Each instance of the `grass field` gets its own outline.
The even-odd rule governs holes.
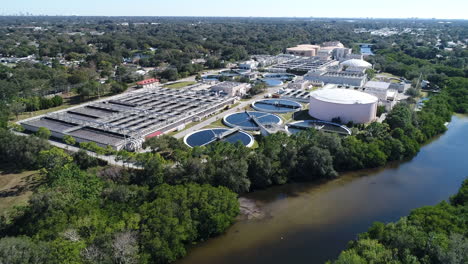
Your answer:
[[[178,89],[191,85],[195,84],[198,82],[190,81],[187,81],[183,82],[178,82],[166,85],[164,85],[165,88]]]
[[[0,215],[4,215],[4,214],[15,206],[20,205],[26,204],[32,194],[33,190],[38,187],[40,183],[37,171],[25,171],[20,173],[4,171],[0,171]]]

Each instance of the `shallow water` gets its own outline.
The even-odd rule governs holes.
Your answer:
[[[261,220],[245,220],[236,222],[225,234],[198,245],[191,249],[187,257],[177,263],[183,264],[214,263],[232,264],[237,263],[247,264],[322,263],[337,256],[345,247],[348,241],[356,238],[357,234],[365,231],[375,221],[394,221],[409,213],[411,209],[427,205],[433,205],[447,199],[457,191],[464,178],[468,176],[468,116],[454,116],[447,132],[422,148],[419,154],[413,160],[390,165],[380,169],[368,170],[344,174],[339,179],[321,184],[290,184],[248,194],[246,197],[255,200],[268,216]]]

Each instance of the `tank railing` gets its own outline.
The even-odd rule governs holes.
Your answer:
[[[220,141],[225,138],[234,134],[242,130],[241,129],[240,127],[236,127],[231,129],[230,129],[220,134],[216,134],[213,130],[211,130],[214,135],[214,137],[210,140],[207,142],[201,145],[201,146],[205,146],[212,143],[216,141]]]
[[[299,106],[291,105],[278,102],[280,101],[271,102],[263,101],[259,101],[255,103],[259,104],[272,105],[276,107],[282,107],[289,108],[293,109],[300,108]]]

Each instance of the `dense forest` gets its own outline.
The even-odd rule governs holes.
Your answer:
[[[450,77],[468,77],[467,49],[459,46],[446,50],[450,43],[464,42],[468,33],[466,21],[454,21],[449,24],[440,24],[435,20],[356,20],[352,22],[338,19],[281,19],[267,18],[261,19],[227,18],[154,18],[47,17],[0,17],[0,55],[7,59],[34,56],[31,60],[22,61],[11,67],[0,64],[0,110],[3,123],[10,113],[37,109],[37,103],[31,105],[29,97],[42,97],[49,94],[72,91],[84,100],[101,95],[123,92],[129,84],[144,78],[135,73],[138,67],[149,67],[153,69],[149,74],[164,81],[174,80],[198,73],[206,69],[222,68],[229,62],[244,60],[255,54],[279,54],[288,47],[303,43],[319,44],[325,41],[337,40],[359,52],[358,43],[371,43],[377,54],[369,59],[374,64],[377,71],[387,71],[414,81],[422,73],[423,77],[442,87]],[[373,35],[369,32],[355,33],[362,28],[368,29],[391,28],[404,33],[388,36]],[[193,62],[202,59],[200,63]]]
[[[464,41],[468,30],[464,21],[442,25],[430,20],[357,20],[353,23],[340,20],[193,18],[34,18],[0,19],[0,53],[6,57],[34,55],[40,60],[51,64],[21,62],[12,67],[0,65],[0,165],[11,170],[40,170],[40,184],[27,205],[16,208],[0,219],[0,263],[169,263],[184,256],[191,245],[222,233],[232,224],[239,212],[238,194],[289,182],[325,180],[338,177],[340,172],[382,166],[388,162],[407,159],[417,154],[421,145],[445,130],[453,112],[468,113],[468,78],[466,49],[456,48],[450,51],[444,49],[450,41]],[[318,43],[337,39],[353,49],[359,41],[373,43],[374,56],[369,58],[376,69],[415,80],[421,75],[442,89],[426,101],[421,111],[414,111],[414,102],[400,103],[390,112],[383,123],[373,123],[355,130],[353,136],[343,137],[310,130],[291,136],[281,133],[258,138],[259,147],[252,150],[241,145],[219,142],[204,147],[188,148],[182,141],[166,136],[150,139],[144,143],[152,152],[138,154],[124,151],[115,153],[122,161],[142,166],[142,170],[109,166],[81,151],[73,154],[53,147],[45,140],[51,135],[45,130],[30,137],[18,136],[7,129],[9,119],[23,111],[33,111],[63,104],[55,97],[43,97],[49,94],[70,89],[84,101],[100,93],[119,93],[138,78],[131,74],[131,67],[122,63],[125,59],[139,57],[131,64],[155,67],[153,75],[170,81],[206,69],[223,67],[226,62],[242,60],[253,54],[278,54],[288,46],[304,43]],[[466,182],[459,194],[453,197],[450,203],[419,209],[395,224],[376,224],[339,257],[337,263],[447,263],[454,258],[463,258],[466,246]],[[422,29],[423,34],[407,34],[385,37],[353,32],[358,28],[378,29],[383,27]],[[192,59],[205,58],[203,65],[193,64]],[[48,30],[34,31],[32,25]],[[97,152],[104,150],[82,145]],[[62,63],[78,61],[78,65]]]

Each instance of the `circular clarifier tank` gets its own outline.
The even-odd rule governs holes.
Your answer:
[[[286,129],[289,133],[294,134],[307,130],[311,128],[315,128],[316,130],[333,133],[337,133],[341,135],[351,135],[351,131],[348,127],[336,123],[318,120],[302,120],[304,121],[299,121],[287,124]]]
[[[247,133],[243,131],[224,128],[213,128],[211,129],[207,129],[199,130],[185,136],[184,143],[190,147],[201,146],[205,146],[217,141],[222,141],[231,143],[235,143],[240,142],[247,147],[251,147],[253,145],[254,141],[253,137]]]
[[[271,87],[275,87],[283,85],[283,82],[281,80],[275,79],[263,79],[264,83],[265,82],[267,86]]]
[[[299,103],[294,101],[282,99],[267,99],[263,100],[256,101],[252,104],[252,108],[253,108],[258,111],[260,111],[272,113],[284,113],[297,111],[301,109],[302,105]]]
[[[281,125],[282,121],[280,117],[276,115],[269,113],[253,111],[246,111],[244,112],[239,112],[227,115],[223,119],[224,124],[230,127],[239,127],[245,130],[260,130],[259,124],[263,125],[270,124],[276,124]]]

